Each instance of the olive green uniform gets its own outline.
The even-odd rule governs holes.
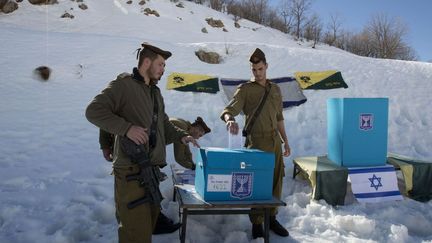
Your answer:
[[[282,143],[278,130],[277,123],[283,120],[282,103],[282,97],[280,89],[278,85],[267,80],[267,85],[271,86],[267,99],[251,130],[247,137],[249,142],[248,147],[262,150],[268,152],[273,152],[275,155],[275,164],[273,182],[273,196],[281,199],[282,189],[282,183],[284,175],[284,166],[281,147]],[[253,81],[250,81],[239,86],[236,91],[232,99],[228,105],[223,111],[220,118],[224,121],[224,114],[228,113],[235,116],[242,112],[246,115],[246,123],[251,119],[261,100],[265,92],[265,87]],[[263,217],[258,215],[250,214],[251,223],[258,224],[263,222]],[[277,215],[277,208],[271,209],[271,216]]]
[[[153,97],[155,97],[158,104],[156,136],[156,143],[153,149],[149,149],[149,144],[146,144],[149,154],[151,164],[158,167],[162,167],[166,165],[166,139],[170,139],[174,141],[180,141],[187,133],[177,128],[170,123],[168,117],[165,112],[164,101],[159,89],[154,85],[146,85],[143,79],[135,68],[134,75],[126,74],[119,75],[117,79],[113,81],[98,95],[94,99],[88,106],[86,112],[86,116],[89,121],[103,130],[115,135],[113,153],[113,164],[115,180],[115,194],[116,208],[120,221],[118,230],[119,242],[125,242],[129,243],[136,242],[151,242],[152,232],[159,214],[160,206],[147,203],[138,206],[132,209],[127,209],[127,204],[132,201],[146,196],[144,188],[139,186],[138,181],[126,181],[125,176],[138,173],[139,169],[122,150],[119,143],[119,136],[125,136],[129,128],[134,125],[150,129],[152,121],[153,111]]]
[[[176,162],[183,166],[183,167],[191,169],[194,167],[194,163],[192,158],[192,154],[188,145],[186,145],[181,142],[173,142],[174,154],[174,155]],[[182,129],[186,131],[190,131],[189,130],[192,126],[190,122],[179,118],[170,118],[169,121],[177,127]],[[170,143],[170,141],[167,142]]]
[[[174,156],[177,163],[186,168],[191,169],[193,168],[194,164],[192,157],[192,154],[188,145],[186,145],[181,142],[174,142],[169,139],[166,140],[167,145],[173,143],[174,152]],[[112,145],[114,141],[112,135],[104,130],[100,129],[99,140],[100,145],[101,149],[108,148],[112,149]],[[169,121],[177,127],[188,132],[191,127],[191,122],[178,118],[170,118]]]

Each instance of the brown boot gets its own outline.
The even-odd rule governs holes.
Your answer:
[[[264,237],[263,227],[262,224],[252,224],[252,235],[253,239],[255,239],[259,237]]]
[[[289,232],[277,221],[275,216],[271,216],[270,219],[270,223],[269,228],[276,234],[280,236],[285,237],[289,236]]]

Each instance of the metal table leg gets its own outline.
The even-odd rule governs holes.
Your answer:
[[[186,234],[186,228],[187,222],[188,210],[187,208],[183,208],[182,223],[181,229],[180,242],[183,243],[185,242]]]
[[[267,208],[267,206],[264,210],[264,241],[265,243],[269,243],[269,229],[270,213],[270,208]]]

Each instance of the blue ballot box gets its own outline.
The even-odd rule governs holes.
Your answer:
[[[331,98],[327,100],[327,134],[328,158],[336,164],[347,167],[370,166],[386,165],[388,132],[388,98]]]
[[[274,154],[254,149],[233,149],[208,147],[195,150],[196,167],[195,176],[195,187],[198,194],[206,201],[229,201],[252,200],[265,200],[272,199],[272,190],[274,166]]]

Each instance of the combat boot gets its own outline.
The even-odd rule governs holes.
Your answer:
[[[181,223],[175,223],[161,212],[160,212],[157,220],[155,228],[153,232],[153,234],[162,234],[171,233],[177,230],[181,227]]]
[[[252,224],[252,235],[253,239],[255,239],[259,237],[264,237],[263,227],[262,224]]]
[[[275,216],[271,216],[270,219],[270,223],[269,228],[276,234],[280,236],[285,237],[289,236],[289,232],[277,221]]]

